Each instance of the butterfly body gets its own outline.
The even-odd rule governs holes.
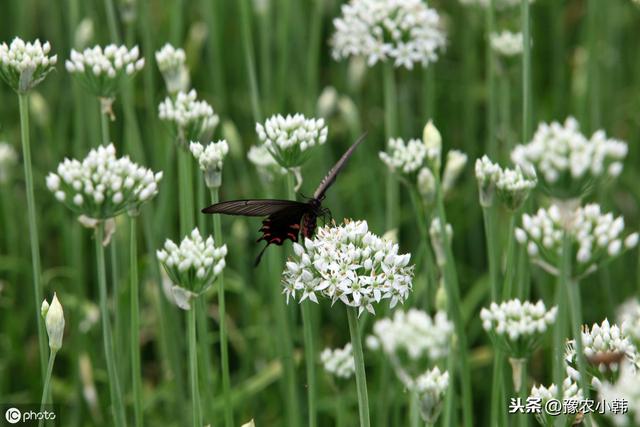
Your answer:
[[[329,210],[322,207],[322,201],[325,197],[325,192],[332,184],[350,156],[363,139],[364,135],[353,144],[324,178],[314,193],[313,197],[304,202],[292,200],[272,199],[255,199],[226,201],[214,204],[202,210],[203,213],[266,217],[263,221],[260,230],[262,235],[256,242],[264,241],[267,243],[256,259],[257,266],[265,249],[272,244],[279,246],[288,240],[298,242],[300,234],[307,238],[312,237],[317,226],[317,220],[319,216],[324,216]]]

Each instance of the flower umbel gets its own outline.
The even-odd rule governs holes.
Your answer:
[[[306,118],[302,113],[284,117],[280,115],[273,116],[266,120],[264,124],[256,123],[256,130],[258,137],[280,166],[289,169],[301,166],[309,157],[309,149],[325,143],[327,139],[328,129],[323,119]]]
[[[378,303],[384,299],[389,299],[391,308],[407,298],[412,288],[413,266],[409,266],[410,254],[398,255],[398,245],[369,233],[367,221],[350,221],[335,227],[326,226],[318,229],[315,238],[304,240],[304,246],[294,242],[294,255],[287,263],[282,279],[286,297],[297,299],[301,302],[308,298],[314,302],[318,302],[316,292],[334,302],[340,301],[346,305],[358,308],[359,313],[366,309],[374,314],[373,303]]]
[[[130,160],[128,156],[116,158],[115,147],[111,144],[107,146],[101,146],[90,151],[86,158],[81,161],[73,159],[66,159],[58,165],[56,172],[50,172],[46,179],[47,188],[53,192],[57,200],[62,202],[74,212],[91,218],[100,220],[114,217],[125,212],[137,212],[141,205],[155,196],[158,192],[158,185],[162,177],[162,172],[155,173],[149,169],[140,166]]]
[[[45,300],[43,301],[41,309],[41,314],[44,320],[49,340],[49,345],[51,352],[55,353],[61,348],[64,331],[65,322],[63,310],[55,292],[50,304]]]
[[[221,184],[221,175],[224,159],[229,151],[229,147],[225,139],[217,142],[212,142],[204,146],[198,142],[191,142],[189,147],[191,152],[198,162],[201,170],[204,173],[206,185],[210,188],[218,188]]]
[[[552,399],[556,399],[558,395],[558,388],[556,384],[552,384],[548,387],[541,385],[532,387],[529,398],[538,403],[544,408],[547,402]],[[563,402],[572,401],[577,405],[579,401],[583,400],[584,396],[583,391],[579,388],[578,384],[569,377],[563,381],[562,388],[562,394],[561,399]],[[557,417],[549,415],[546,410],[543,410],[535,415],[542,426],[549,427],[553,426]],[[562,425],[574,425],[574,422],[579,414],[577,412],[574,414],[568,414],[562,415],[565,419]]]
[[[225,257],[227,253],[226,244],[217,248],[214,244],[214,239],[209,235],[205,241],[201,236],[199,231],[196,227],[190,234],[183,239],[179,246],[169,239],[165,241],[164,248],[156,252],[157,258],[163,266],[169,277],[174,284],[172,291],[175,298],[174,302],[181,308],[187,310],[191,309],[190,300],[205,292],[222,272],[225,266]]]
[[[441,411],[444,398],[449,385],[449,374],[447,371],[441,372],[439,368],[435,367],[416,378],[412,388],[416,394],[420,404],[420,410],[421,416],[425,422],[432,424],[436,421]]]
[[[523,36],[521,32],[514,33],[509,31],[504,31],[500,33],[492,33],[490,37],[491,45],[492,49],[498,54],[506,57],[510,57],[520,55],[523,49]]]
[[[78,78],[85,87],[96,96],[103,98],[114,98],[120,85],[124,80],[132,77],[144,67],[144,58],[140,58],[138,46],[129,49],[125,46],[118,46],[113,43],[104,47],[97,45],[92,48],[88,48],[81,52],[72,49],[70,59],[65,62],[67,71]]]
[[[338,378],[347,379],[351,378],[355,372],[355,364],[353,356],[352,347],[351,343],[347,343],[343,348],[329,349],[331,348],[325,348],[320,355],[320,360],[326,372]]]
[[[514,299],[498,304],[493,302],[488,309],[484,307],[481,311],[480,316],[484,328],[488,333],[493,343],[513,358],[527,358],[538,344],[540,338],[555,321],[557,313],[557,307],[553,307],[547,310],[542,300],[534,304],[528,301],[522,302],[518,299]]]
[[[564,198],[580,197],[589,190],[597,180],[606,177],[616,177],[622,172],[624,160],[628,151],[627,144],[622,141],[607,138],[603,130],[596,131],[591,138],[587,139],[580,131],[578,122],[570,116],[563,125],[557,122],[540,124],[532,139],[528,144],[516,146],[511,154],[512,161],[524,168],[535,168],[544,186],[553,196]]]
[[[158,66],[167,87],[167,91],[171,94],[175,94],[181,91],[185,92],[189,89],[190,83],[190,78],[188,70],[185,64],[186,60],[186,56],[185,51],[181,48],[175,48],[167,42],[160,50],[156,51],[155,56]]]
[[[213,108],[205,101],[197,100],[197,92],[193,89],[188,92],[179,92],[175,98],[167,97],[159,106],[159,116],[161,120],[170,121],[174,134],[178,139],[178,143],[186,149],[186,143],[189,141],[197,141],[203,139],[207,139],[213,132],[219,121],[218,115],[214,113]]]
[[[518,165],[515,169],[502,168],[499,164],[493,163],[486,155],[476,160],[475,171],[480,197],[480,202],[483,207],[489,207],[493,203],[494,193],[505,206],[511,212],[518,210],[526,200],[531,192],[537,185],[537,179],[532,169],[530,174],[526,175]]]
[[[418,63],[424,67],[438,60],[438,52],[444,48],[446,41],[440,17],[435,9],[430,8],[420,0],[397,0],[391,1],[369,0],[353,0],[342,6],[342,16],[333,20],[335,32],[331,40],[333,58],[338,60],[354,56],[366,57],[369,67],[379,62],[393,61],[395,66],[411,69]]]
[[[523,214],[522,219],[522,228],[515,229],[515,235],[518,242],[527,245],[528,252],[531,257],[550,273],[557,274],[561,260],[563,234],[566,232],[571,242],[572,258],[578,262],[573,264],[572,278],[577,278],[595,271],[599,265],[617,257],[627,250],[635,247],[638,243],[638,233],[633,233],[624,238],[624,220],[621,216],[616,218],[610,213],[605,214],[601,212],[600,206],[596,204],[589,204],[565,215],[557,205],[553,205],[547,209],[540,208],[535,215]]]
[[[405,143],[404,139],[398,138],[391,138],[388,144],[390,152],[380,152],[379,157],[387,166],[393,172],[398,172],[407,175],[415,174],[422,166],[426,157],[427,149],[425,145],[419,139],[411,139]]]
[[[17,36],[9,46],[5,43],[0,44],[0,77],[18,93],[25,93],[40,83],[54,68],[57,61],[57,55],[48,56],[51,49],[50,42],[41,43],[37,38],[34,42],[25,42]]]

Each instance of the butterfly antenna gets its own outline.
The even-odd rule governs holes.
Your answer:
[[[260,252],[256,258],[255,262],[254,263],[254,267],[257,267],[260,262],[263,255],[263,254],[269,245],[269,243],[267,243]]]

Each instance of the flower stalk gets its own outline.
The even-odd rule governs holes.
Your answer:
[[[31,251],[32,269],[34,293],[35,307],[39,306],[42,300],[41,269],[41,263],[36,215],[31,153],[29,127],[29,97],[28,93],[19,93],[19,109],[20,115],[21,137],[23,156],[28,216],[30,245]],[[37,321],[39,354],[41,369],[41,373],[44,378],[47,363],[46,358],[47,348],[45,334],[42,323],[38,317]]]
[[[360,427],[370,427],[369,405],[363,352],[362,347],[362,341],[358,321],[357,309],[353,307],[346,307],[350,334],[354,358],[359,411]]]
[[[130,263],[130,336],[133,399],[135,426],[142,427],[144,423],[143,416],[142,379],[141,368],[140,349],[139,290],[137,236],[136,237],[137,223],[137,215],[130,213],[129,217]]]

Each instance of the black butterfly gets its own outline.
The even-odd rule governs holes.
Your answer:
[[[262,222],[261,232],[262,236],[257,241],[265,240],[267,243],[255,260],[255,266],[259,263],[263,253],[270,244],[282,245],[287,239],[297,243],[300,230],[304,237],[311,237],[315,230],[318,217],[326,214],[328,209],[322,207],[321,203],[327,190],[335,181],[338,174],[344,167],[347,161],[360,143],[364,140],[365,134],[360,137],[344,154],[324,178],[314,193],[313,197],[304,202],[300,202],[293,200],[263,199],[237,200],[221,202],[202,209],[202,213],[250,216],[268,216]]]

